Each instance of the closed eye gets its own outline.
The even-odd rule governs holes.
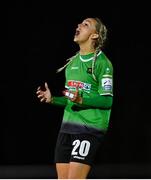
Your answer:
[[[88,26],[88,23],[83,23],[84,26]]]

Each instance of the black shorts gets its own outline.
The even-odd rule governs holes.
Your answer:
[[[103,136],[99,138],[92,135],[86,134],[73,134],[59,133],[56,145],[55,152],[55,163],[63,163],[76,162],[85,163],[83,164],[93,165],[93,163],[95,159],[97,150],[98,150],[104,138],[104,135],[101,135]]]

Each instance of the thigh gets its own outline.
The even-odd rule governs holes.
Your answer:
[[[90,165],[84,164],[77,162],[70,162],[68,172],[68,179],[86,179],[91,168],[91,167]]]
[[[56,163],[57,177],[59,179],[68,179],[69,167],[69,163]]]

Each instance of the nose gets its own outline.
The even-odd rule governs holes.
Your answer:
[[[77,25],[79,26],[77,27],[81,27],[81,23]]]

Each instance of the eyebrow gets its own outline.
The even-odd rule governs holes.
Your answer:
[[[81,23],[85,22],[89,23],[89,26],[94,26],[92,25],[96,26],[96,25],[92,23],[94,22],[90,20],[92,19],[86,19]]]
[[[82,22],[89,22],[91,25],[91,21],[89,20],[85,20]]]
[[[93,23],[89,20],[85,20],[81,23],[88,23],[90,27],[92,24]]]

